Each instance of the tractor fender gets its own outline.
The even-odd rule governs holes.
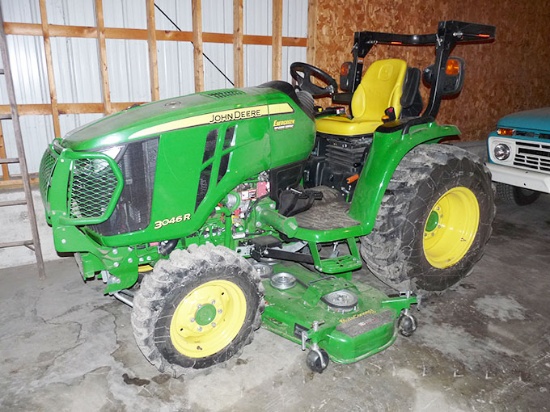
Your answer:
[[[415,147],[421,144],[434,144],[449,136],[461,135],[457,126],[447,125],[439,125],[434,121],[406,127],[379,127],[374,133],[372,146],[365,165],[358,180],[353,199],[351,203],[349,214],[352,218],[360,222],[365,234],[371,233],[383,196],[397,167],[405,155]]]

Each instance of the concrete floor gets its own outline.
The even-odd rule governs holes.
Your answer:
[[[99,280],[84,285],[71,258],[48,263],[48,279],[37,281],[34,266],[25,266],[0,270],[0,410],[5,411],[287,411],[539,411],[550,409],[550,304],[547,299],[550,288],[550,215],[550,196],[545,196],[532,205],[523,207],[500,205],[493,234],[484,257],[470,276],[442,296],[430,298],[417,314],[420,329],[410,338],[400,337],[394,346],[379,354],[352,365],[331,364],[323,374],[314,374],[304,365],[305,353],[297,346],[264,330],[258,331],[253,343],[237,358],[191,378],[173,379],[150,366],[135,345],[130,324],[130,308],[101,293],[103,285]]]

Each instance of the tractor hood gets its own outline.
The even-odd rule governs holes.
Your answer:
[[[269,102],[279,99],[275,95],[281,95],[280,91],[267,87],[260,86],[248,88],[216,90],[163,100],[130,108],[85,125],[70,132],[63,138],[62,146],[77,151],[91,151],[118,145],[161,134],[165,132],[178,129],[203,125],[220,121],[221,116],[228,114],[234,116],[235,120],[264,116],[271,114]]]
[[[545,108],[542,108],[533,110],[518,112],[501,118],[498,123],[498,127],[536,131],[541,130],[546,131],[550,130],[550,106]]]

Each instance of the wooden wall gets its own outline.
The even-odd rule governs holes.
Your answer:
[[[438,121],[458,125],[463,133],[462,140],[484,140],[499,118],[511,112],[550,105],[550,8],[547,0],[460,0],[406,0],[347,0],[344,7],[336,8],[334,0],[318,0],[316,6],[317,18],[313,58],[315,64],[337,76],[340,63],[350,59],[354,31],[368,30],[404,33],[432,33],[436,31],[438,21],[455,19],[497,26],[495,43],[490,44],[457,46],[453,54],[464,57],[466,62],[466,73],[464,89],[457,99],[443,102]],[[404,58],[410,65],[423,68],[434,61],[433,48],[423,48],[384,46],[375,46],[365,61],[366,65],[378,58],[393,57]]]

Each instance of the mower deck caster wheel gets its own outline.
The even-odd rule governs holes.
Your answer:
[[[322,349],[318,348],[316,349],[312,349],[308,354],[306,359],[306,363],[309,369],[314,372],[318,373],[322,373],[327,367],[329,362],[329,357],[327,352]]]
[[[398,329],[401,334],[406,337],[410,337],[414,332],[417,328],[417,322],[415,317],[406,311],[400,316],[398,323]]]

